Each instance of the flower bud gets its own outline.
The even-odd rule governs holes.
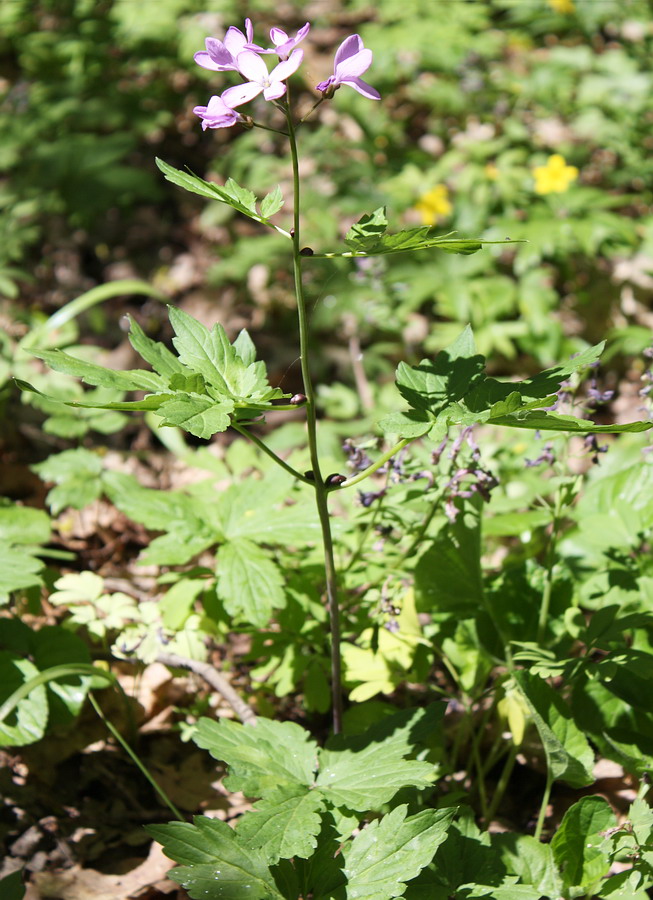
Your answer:
[[[290,402],[291,404],[300,405],[307,403],[307,398],[305,394],[301,393],[297,393],[291,397]]]
[[[325,486],[330,487],[338,487],[347,480],[347,477],[339,473],[331,473],[325,480]]]

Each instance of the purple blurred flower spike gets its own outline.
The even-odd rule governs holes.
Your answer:
[[[337,89],[344,84],[351,86],[358,92],[369,99],[381,100],[380,94],[359,77],[368,69],[372,62],[372,51],[363,47],[363,42],[359,35],[355,34],[345,39],[336,52],[334,63],[334,73],[325,81],[319,83],[316,87],[327,99],[331,98]]]
[[[303,60],[303,50],[294,50],[289,59],[281,62],[269,73],[263,59],[251,50],[245,50],[238,55],[238,69],[248,82],[227,89],[222,96],[223,101],[229,106],[234,107],[239,106],[251,100],[263,92],[265,100],[271,100],[278,99],[286,93],[286,86],[282,82],[295,72]]]

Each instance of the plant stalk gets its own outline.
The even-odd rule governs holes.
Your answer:
[[[307,433],[311,463],[314,479],[313,484],[323,539],[327,603],[330,621],[331,641],[331,685],[333,712],[333,728],[335,735],[342,730],[342,699],[340,633],[340,613],[337,594],[337,581],[326,487],[320,470],[317,443],[317,427],[315,393],[312,381],[309,362],[309,332],[307,311],[302,278],[302,262],[300,238],[300,180],[296,133],[287,101],[284,106],[288,128],[293,174],[294,221],[292,234],[293,248],[293,269],[299,326],[301,368],[306,404]]]
[[[547,779],[543,795],[535,831],[534,836],[536,840],[540,841],[546,815],[546,811],[549,801],[554,779],[549,771],[547,774]]]

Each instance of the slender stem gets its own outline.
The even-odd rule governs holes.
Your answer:
[[[535,839],[540,841],[546,815],[546,812],[553,784],[553,777],[549,770],[547,774],[547,779],[540,808],[539,814],[534,835]]]
[[[257,717],[254,711],[238,694],[215,667],[211,663],[195,660],[170,653],[159,653],[156,661],[172,668],[182,668],[193,672],[203,678],[232,708],[243,724],[253,726],[257,725]]]
[[[413,439],[402,439],[376,461],[369,466],[359,474],[346,480],[333,489],[339,490],[356,485],[374,473],[398,452],[411,443]]]
[[[495,816],[501,801],[506,791],[514,766],[518,751],[517,747],[513,744],[506,759],[489,808],[487,812],[486,825],[487,827]]]
[[[287,132],[268,126],[256,122],[252,122],[252,126],[268,131],[288,137]]]
[[[539,645],[543,645],[548,619],[553,586],[553,571],[555,563],[555,557],[559,522],[562,510],[562,497],[559,489],[556,495],[553,513],[552,529],[547,553],[546,570],[546,578],[543,591],[538,621],[536,641]]]
[[[304,115],[298,122],[298,126],[304,123],[312,114],[326,99],[323,94],[315,103],[309,111],[309,112]]]
[[[175,817],[181,822],[185,822],[186,820],[162,788],[153,777],[144,764],[118,731],[104,714],[91,692],[88,696],[90,702],[98,716],[101,718],[108,730],[135,764],[159,796],[172,812]]]
[[[247,429],[232,422],[231,427],[240,434],[250,440],[281,467],[295,478],[305,483],[313,485],[313,481],[293,468],[280,457],[259,438]]]
[[[333,720],[334,733],[340,733],[342,726],[342,700],[340,634],[340,613],[338,604],[336,571],[326,489],[320,470],[317,445],[317,428],[315,395],[309,364],[309,332],[307,311],[302,278],[302,262],[300,236],[300,187],[299,166],[295,128],[287,101],[284,107],[288,127],[293,174],[294,222],[292,235],[293,243],[293,269],[299,326],[301,369],[306,399],[307,436],[314,480],[313,484],[323,540],[326,581],[327,603],[330,617]]]

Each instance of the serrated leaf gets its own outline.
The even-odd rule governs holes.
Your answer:
[[[283,787],[309,786],[313,783],[317,752],[317,745],[303,728],[291,722],[280,722],[259,718],[255,727],[243,725],[223,718],[219,722],[206,718],[200,718],[193,740],[200,747],[209,751],[213,757],[229,765],[229,775],[224,784],[232,791],[242,790],[248,797],[263,797]]]
[[[284,580],[280,570],[268,552],[247,539],[240,538],[229,541],[221,547],[218,558],[218,594],[227,612],[232,616],[238,616],[258,627],[263,627],[268,624],[274,610],[285,606],[286,600],[283,588]]]
[[[320,540],[319,522],[314,505],[304,501],[286,505],[287,499],[292,495],[293,481],[276,469],[261,479],[251,478],[241,483],[232,485],[220,495],[217,516],[224,534],[228,540],[246,539],[256,542],[274,544],[297,543],[304,545],[308,542]]]
[[[455,813],[455,809],[427,810],[406,818],[407,806],[402,804],[380,820],[373,821],[359,834],[345,851],[345,874],[347,878],[346,898],[365,898],[369,900],[390,900],[403,894],[407,881],[414,879],[431,860],[438,846],[445,840],[449,826]]]
[[[19,544],[24,545],[46,543],[50,537],[50,519],[45,511],[13,505],[0,508],[0,544]]]
[[[241,843],[236,832],[219,819],[196,816],[193,824],[176,822],[160,826],[148,826],[147,830],[155,840],[162,844],[165,854],[182,865],[169,872],[168,876],[183,886],[193,900],[285,900],[277,888],[262,853],[258,850]]]
[[[45,394],[29,383],[16,378],[14,382],[21,390],[30,392],[38,395],[50,403],[73,408],[79,408],[83,410],[93,410],[97,409],[108,410],[139,411],[149,411],[156,410],[165,400],[168,395],[161,394],[151,395],[137,401],[117,401],[103,402],[99,400],[68,400]],[[54,417],[47,420],[45,431],[67,437],[77,434],[71,427],[69,418],[61,420],[61,429],[52,426],[53,421],[59,421],[59,417]],[[79,434],[85,434],[91,422],[99,430],[108,433],[116,429],[112,427],[103,429],[97,427],[104,417],[93,417],[87,419]],[[90,396],[96,392],[88,392]]]
[[[409,411],[393,413],[385,417],[378,423],[379,427],[384,433],[396,435],[402,438],[416,439],[424,435],[429,432],[433,425],[433,421],[429,414],[421,410],[407,410]]]
[[[616,818],[608,803],[602,797],[591,796],[583,798],[567,810],[559,827],[551,842],[551,847],[557,864],[561,870],[565,888],[576,887],[589,888],[597,883],[607,872],[610,866],[609,855],[599,846],[604,842],[601,833],[616,825]]]
[[[293,857],[309,858],[317,845],[317,836],[321,827],[321,813],[325,807],[325,800],[319,791],[309,791],[307,787],[293,786],[280,789],[271,793],[254,805],[252,811],[248,812],[238,821],[237,828],[238,835],[245,844],[261,849],[270,865],[276,863],[280,858],[289,859]]]
[[[157,413],[162,419],[161,426],[178,426],[201,439],[207,439],[216,433],[225,431],[229,426],[231,419],[230,415],[234,410],[234,405],[232,401],[226,399],[219,403],[206,396],[179,392],[166,401],[158,408]]]
[[[436,772],[432,764],[403,758],[425,738],[425,733],[432,733],[443,712],[442,704],[433,704],[423,710],[408,710],[392,716],[369,729],[365,734],[350,738],[339,737],[329,742],[329,749],[319,750],[319,771],[316,784],[334,805],[361,811],[378,808],[390,800],[403,787],[411,785],[424,788],[431,782]]]
[[[263,365],[258,363],[246,365],[231,344],[222,326],[217,322],[211,331],[192,317],[177,308],[169,307],[170,320],[176,335],[173,342],[179,354],[179,358],[189,369],[202,375],[208,384],[215,388],[219,395],[241,401],[254,401],[260,398],[268,397],[271,393]]]
[[[510,873],[518,875],[521,883],[537,888],[537,896],[559,897],[563,890],[562,881],[555,863],[551,845],[542,843],[531,835],[506,833],[492,835],[492,846],[500,852],[502,859]]]
[[[247,330],[242,328],[232,346],[243,363],[247,366],[253,364],[256,360],[256,348]]]
[[[584,434],[599,433],[639,433],[653,428],[653,421],[638,421],[624,424],[604,425],[598,425],[591,421],[570,416],[544,412],[540,410],[525,411],[518,411],[510,416],[499,416],[490,420],[492,424],[534,430],[545,430]]]
[[[159,375],[169,377],[175,374],[184,374],[186,370],[177,358],[164,344],[154,341],[146,335],[134,318],[129,316],[130,325],[129,340],[133,347],[152,367]]]
[[[280,186],[278,184],[275,189],[264,197],[261,202],[261,216],[266,219],[275,214],[281,209],[284,204],[284,200],[282,194]]]
[[[112,387],[122,391],[142,390],[152,392],[163,390],[168,386],[157,373],[144,370],[131,370],[121,371],[105,368],[99,365],[76,358],[60,350],[29,350],[31,354],[43,360],[47,365],[56,370],[82,379],[85,383],[96,386]]]
[[[11,592],[42,584],[41,572],[43,568],[43,562],[35,556],[30,550],[11,546],[0,545],[0,600]]]
[[[101,476],[103,465],[99,455],[83,448],[77,448],[53,455],[43,462],[32,466],[32,470],[36,472],[44,481],[55,482],[56,486],[48,492],[47,502],[53,514],[56,515],[68,506],[80,509],[97,499],[103,491]]]
[[[233,178],[229,178],[223,187],[213,182],[208,182],[189,172],[184,172],[176,169],[157,157],[156,164],[168,181],[189,191],[209,199],[223,202],[245,215],[264,224],[269,224],[268,217],[274,212],[267,212],[261,215],[256,212],[256,197],[251,191],[240,186]]]
[[[567,705],[557,692],[541,678],[519,669],[512,674],[529,707],[545,751],[549,772],[554,779],[564,781],[573,787],[583,787],[593,782],[594,754],[584,734],[575,723]]]

